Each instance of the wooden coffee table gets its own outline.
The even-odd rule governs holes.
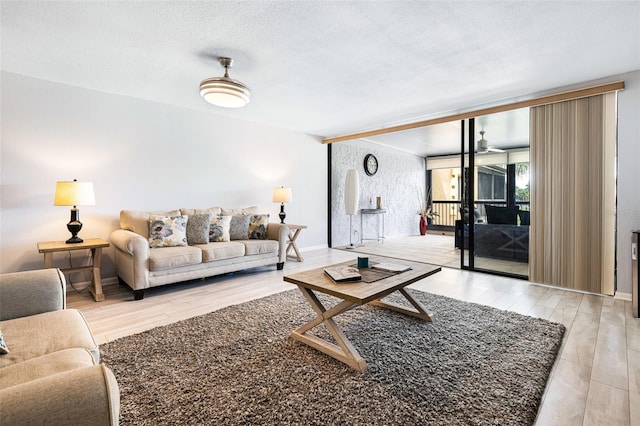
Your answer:
[[[325,267],[343,265],[353,265],[358,261],[354,260],[284,276],[284,281],[297,285],[318,316],[292,332],[290,336],[294,339],[304,343],[360,371],[365,371],[368,365],[335,322],[333,317],[361,305],[368,304],[392,310],[431,322],[434,318],[421,303],[416,300],[406,291],[405,287],[440,271],[440,266],[423,263],[373,256],[369,256],[371,264],[386,262],[407,265],[412,269],[370,283],[362,282],[336,283],[324,273]],[[325,293],[344,300],[329,309],[325,308],[317,297],[315,292]],[[397,290],[415,309],[393,303],[380,300]],[[323,339],[310,332],[314,327],[323,324],[335,339],[338,345]]]

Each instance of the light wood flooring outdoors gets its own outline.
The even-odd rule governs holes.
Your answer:
[[[534,284],[525,281],[443,267],[443,271],[412,285],[413,288],[462,300],[491,306],[563,323],[567,328],[562,347],[545,392],[536,425],[640,425],[640,320],[632,318],[631,302],[613,298],[562,290]],[[274,267],[257,268],[253,270],[149,290],[142,301],[134,301],[132,293],[128,288],[114,284],[105,286],[106,301],[95,303],[87,291],[68,293],[68,307],[81,309],[100,344],[125,336],[271,294],[296,288],[282,280],[284,274],[305,270],[355,258],[358,254],[343,250],[321,249],[303,253],[305,262],[287,262],[283,271],[276,271]]]

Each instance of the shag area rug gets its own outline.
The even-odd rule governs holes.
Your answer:
[[[249,302],[117,340],[101,346],[102,361],[114,370],[121,392],[121,424],[282,425],[525,425],[534,423],[547,380],[561,343],[564,326],[547,321],[409,289],[436,317],[435,323],[429,323],[388,310],[367,306],[359,307],[337,317],[336,321],[368,363],[368,371],[360,373],[310,347],[288,338],[290,332],[316,315],[297,289]],[[332,306],[337,299],[321,295],[324,306]],[[328,332],[318,327],[315,332],[328,337]]]

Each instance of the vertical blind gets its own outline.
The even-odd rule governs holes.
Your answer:
[[[531,108],[530,119],[531,179],[530,280],[567,288],[613,295],[615,288],[615,191],[616,97],[614,92],[605,94],[540,106]]]

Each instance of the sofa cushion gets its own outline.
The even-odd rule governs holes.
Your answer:
[[[487,223],[492,224],[503,224],[516,225],[517,221],[517,217],[519,209],[518,207],[505,207],[501,206],[485,205],[485,209],[487,217]]]
[[[245,245],[245,255],[252,255],[270,253],[277,253],[278,251],[279,245],[278,241],[272,240],[245,240],[241,242]]]
[[[10,343],[11,349],[10,353],[0,357],[0,368],[1,368],[61,350],[72,348],[83,348],[90,351],[97,363],[99,359],[98,347],[82,314],[76,309],[64,309],[0,322],[0,328],[3,332],[6,340]]]
[[[211,208],[199,209],[181,208],[180,210],[180,214],[189,216],[197,214],[209,214],[212,216],[219,216],[221,213],[221,208],[219,207],[209,207]]]
[[[210,221],[208,238],[208,242],[226,242],[230,241],[230,227],[232,216],[218,216],[216,217],[211,217]]]
[[[42,378],[74,369],[97,364],[95,360],[90,352],[85,349],[77,348],[70,348],[47,354],[5,367],[0,369],[0,389],[5,389],[15,385]]]
[[[245,245],[239,242],[217,242],[196,246],[202,250],[202,262],[205,263],[228,258],[240,257],[245,255]]]
[[[149,238],[149,215],[154,214],[165,216],[175,216],[181,214],[179,210],[175,210],[166,212],[150,213],[145,211],[123,210],[120,213],[120,227],[122,229],[134,232],[146,238]]]
[[[188,217],[183,215],[173,216],[150,215],[149,220],[149,246],[153,248],[187,246],[186,228]]]
[[[260,215],[251,215],[250,218],[248,232],[249,239],[267,239],[267,229],[269,221],[269,214],[262,214]]]
[[[186,230],[187,244],[190,245],[201,244],[205,244],[209,242],[209,231],[211,215],[207,213],[205,214],[194,214],[188,216]]]
[[[250,215],[235,215],[231,217],[230,228],[230,240],[243,240],[248,239],[249,233],[249,229]]]
[[[156,271],[197,264],[202,263],[202,251],[196,246],[183,246],[179,247],[171,247],[155,248],[150,250],[149,259],[149,271]]]
[[[122,210],[120,213],[120,227],[125,230],[131,231],[148,238],[149,234],[149,213],[144,211]]]
[[[256,206],[250,206],[252,207],[248,207],[239,209],[230,208],[232,209],[225,208],[221,208],[221,215],[226,215],[224,216],[231,215],[229,216],[238,215],[248,215],[257,214],[258,212],[258,207]]]

